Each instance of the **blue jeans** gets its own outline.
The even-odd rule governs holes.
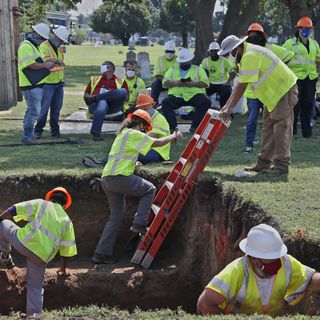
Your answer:
[[[248,98],[247,101],[248,111],[248,115],[246,125],[246,139],[245,144],[246,142],[246,147],[253,147],[253,143],[255,138],[256,132],[256,127],[258,119],[260,113],[260,109],[263,109],[263,104],[260,100],[256,99],[252,99]]]
[[[29,141],[32,140],[33,133],[34,129],[34,125],[38,118],[40,114],[41,106],[41,102],[43,94],[43,88],[41,87],[37,87],[32,89],[22,91],[23,96],[25,99],[27,105],[27,109],[25,113],[23,124],[23,140]]]
[[[143,164],[159,162],[163,161],[163,160],[160,154],[156,151],[152,149],[145,155],[145,156],[140,153],[137,160]]]
[[[63,102],[64,91],[63,87],[61,83],[57,84],[48,84],[44,86],[43,96],[42,98],[40,115],[34,130],[35,133],[42,133],[44,128],[46,124],[48,112],[50,107],[50,120],[51,136],[55,136],[60,134],[59,123],[59,117]]]
[[[93,115],[93,120],[91,129],[89,133],[96,134],[100,134],[102,129],[103,121],[105,116],[110,110],[110,114],[111,113],[122,110],[127,94],[127,90],[122,88],[107,92],[99,95],[102,99],[97,102],[90,105],[89,110]]]

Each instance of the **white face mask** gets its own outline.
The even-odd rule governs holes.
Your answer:
[[[128,78],[129,77],[130,78],[135,76],[135,71],[133,70],[126,70],[126,74]]]
[[[237,51],[236,56],[234,56],[230,53],[228,57],[228,60],[229,58],[232,62],[236,63],[236,59],[237,59],[238,52]]]
[[[102,74],[106,72],[111,70],[111,68],[107,68],[110,66],[106,65],[102,65],[100,69]]]
[[[170,52],[169,53],[165,53],[166,57],[168,60],[172,60],[173,59],[175,54]]]

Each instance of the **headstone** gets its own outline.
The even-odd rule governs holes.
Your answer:
[[[151,79],[151,73],[150,62],[149,60],[145,60],[141,62],[141,78],[145,80],[147,80]]]
[[[128,50],[136,50],[135,47],[135,41],[129,41],[129,46]]]
[[[139,52],[137,56],[137,62],[139,67],[143,66],[142,65],[142,61],[149,61],[150,64],[149,53],[147,52],[142,52],[144,51],[140,52]]]
[[[128,51],[126,55],[126,60],[129,61],[136,61],[136,53],[132,51]]]
[[[124,79],[125,75],[125,69],[124,67],[116,66],[115,69],[115,75],[119,78]]]

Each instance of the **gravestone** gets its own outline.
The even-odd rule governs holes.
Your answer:
[[[129,61],[136,61],[136,53],[132,51],[128,51],[126,55],[126,60]]]
[[[129,41],[129,46],[128,50],[136,50],[135,47],[135,41]]]
[[[141,78],[145,80],[149,80],[151,77],[151,72],[149,54],[146,52],[139,52],[137,56],[137,63],[141,70]]]
[[[140,52],[137,55],[137,62],[139,67],[143,66],[142,65],[142,61],[149,61],[150,64],[149,53],[147,52],[142,52],[144,51]]]

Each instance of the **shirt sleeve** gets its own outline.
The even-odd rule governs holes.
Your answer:
[[[90,94],[91,90],[91,83],[90,80],[86,88],[84,93]]]
[[[320,48],[318,43],[316,41],[316,46],[317,50],[316,55],[316,62],[320,62]]]
[[[155,139],[137,130],[133,130],[132,134],[129,135],[130,145],[134,150],[141,154],[146,155],[150,150],[155,140]]]
[[[241,60],[240,64],[239,73],[239,82],[242,83],[253,83],[258,81],[259,79],[260,70],[261,66],[261,60],[258,55],[257,55],[252,52],[251,52],[244,54],[244,55]]]
[[[292,47],[292,41],[293,40],[289,39],[281,46],[284,48],[290,51],[294,51],[292,49],[293,45]]]
[[[38,56],[40,55],[36,54],[36,50],[30,45],[27,43],[25,43],[20,46],[18,50],[18,57],[19,65],[24,69],[30,65],[34,63],[36,63],[36,59],[40,57]]]
[[[162,75],[162,71],[160,67],[160,59],[162,59],[162,57],[159,57],[156,61],[154,68],[154,77],[156,76],[160,76]]]
[[[75,236],[73,225],[71,221],[68,221],[70,222],[66,222],[69,224],[67,229],[64,235],[63,236],[59,250],[60,256],[67,257],[71,257],[76,255],[77,253],[77,249],[76,245]]]
[[[204,69],[209,71],[207,67],[206,59],[207,60],[205,57],[202,61],[200,66]]]
[[[226,59],[225,62],[225,68],[226,72],[231,73],[231,72],[236,70],[236,67],[234,62],[229,59]]]
[[[27,221],[32,221],[34,218],[36,213],[37,213],[39,206],[39,200],[31,200],[29,201],[21,202],[14,205],[16,209],[16,214],[13,218],[15,222],[22,221],[20,220]]]
[[[170,135],[170,128],[168,123],[166,119],[161,113],[157,114],[155,118],[152,122],[152,129],[151,133],[162,137]]]
[[[206,72],[205,71],[200,65],[199,67],[199,81],[204,82],[207,86],[208,88],[209,86],[209,79]]]
[[[168,68],[170,69],[166,72],[162,82],[162,86],[165,88],[166,88],[165,83],[166,81],[170,81],[172,78],[172,76],[173,68]]]
[[[51,57],[51,55],[50,50],[48,46],[44,44],[41,44],[39,48],[43,56],[45,61],[48,61]]]

